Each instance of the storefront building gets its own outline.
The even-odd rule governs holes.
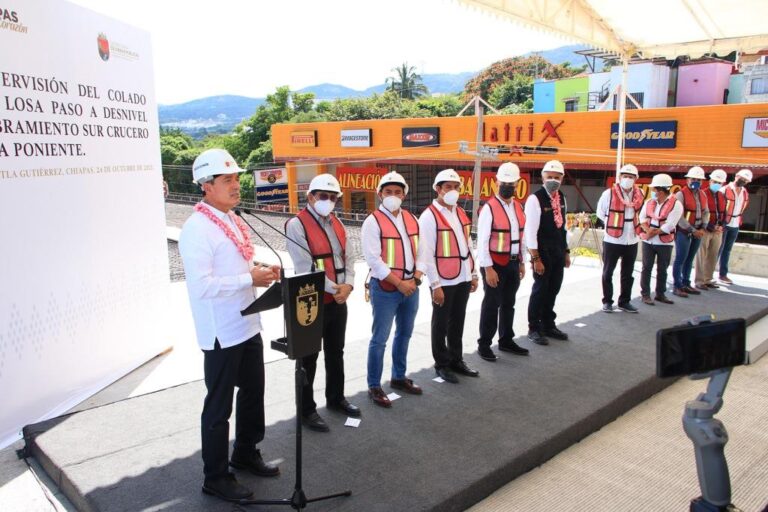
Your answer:
[[[477,117],[425,118],[275,125],[271,128],[275,161],[285,164],[291,209],[303,206],[309,181],[318,173],[328,172],[337,176],[344,192],[342,207],[346,210],[369,211],[377,207],[375,190],[380,176],[394,169],[404,175],[411,189],[404,206],[418,213],[433,200],[432,180],[439,169],[455,168],[464,179],[462,198],[469,210],[473,186],[471,175],[475,160]],[[737,170],[749,167],[756,177],[750,189],[752,197],[744,224],[765,232],[768,206],[768,114],[768,103],[632,110],[627,112],[625,163],[634,163],[641,172],[641,183],[648,183],[653,175],[662,172],[671,174],[678,185],[684,183],[683,176],[691,165],[701,165],[707,172],[720,167],[732,177]],[[484,155],[482,165],[481,200],[495,193],[494,172],[505,161],[516,162],[524,173],[517,194],[521,200],[540,185],[539,173],[543,163],[554,158],[563,162],[566,169],[566,193],[571,211],[593,211],[601,192],[613,180],[615,169],[618,111],[562,112],[484,117],[483,145],[497,155]]]

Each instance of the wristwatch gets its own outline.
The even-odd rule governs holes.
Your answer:
[[[419,278],[414,277],[414,280],[417,286],[420,286],[422,284],[422,280]]]

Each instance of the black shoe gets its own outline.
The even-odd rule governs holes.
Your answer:
[[[478,348],[478,353],[483,360],[494,362],[499,358],[496,355],[490,347],[491,346],[480,345]]]
[[[280,471],[278,466],[265,463],[259,449],[248,452],[244,452],[233,451],[229,465],[237,469],[246,470],[257,476],[272,477],[279,475]]]
[[[621,304],[617,307],[621,310],[627,313],[638,313],[639,310],[634,306],[630,303],[626,303],[628,304],[621,305]]]
[[[235,502],[250,498],[253,494],[252,491],[238,483],[234,475],[229,473],[224,476],[213,479],[205,479],[202,489],[203,493],[214,496],[226,501]]]
[[[328,409],[337,411],[345,414],[351,417],[361,417],[361,412],[360,408],[350,403],[346,399],[342,399],[339,403],[328,403],[327,406]]]
[[[329,432],[330,428],[317,412],[314,412],[302,417],[302,423],[307,427],[312,430],[320,432]]]
[[[533,342],[540,345],[549,345],[547,338],[539,331],[529,331],[528,335],[528,339]]]
[[[602,307],[602,311],[606,313],[612,313],[614,312],[614,308],[612,304],[610,303],[603,303]]]
[[[521,356],[529,354],[529,350],[525,348],[521,347],[513,341],[503,342],[499,341],[499,350],[501,351],[508,352],[512,353],[516,355],[521,355]]]
[[[551,327],[544,330],[544,334],[555,339],[559,340],[564,341],[568,340],[568,335],[560,330],[556,327]]]
[[[444,381],[452,383],[457,383],[460,381],[455,374],[448,368],[441,367],[435,369],[437,376],[443,379]]]
[[[475,377],[479,377],[479,371],[469,368],[463,360],[458,362],[451,365],[451,369],[455,372],[466,376]]]

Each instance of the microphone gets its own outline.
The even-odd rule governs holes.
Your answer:
[[[242,219],[246,224],[265,244],[279,259],[281,266],[281,278],[284,277],[284,268],[282,260],[277,252],[265,239],[262,235],[256,231],[254,227],[243,218],[242,212],[244,211],[278,233],[284,238],[290,241],[310,255],[311,263],[310,273],[316,271],[314,258],[311,252],[306,248],[278,229],[273,226],[263,219],[246,209],[241,210],[236,208],[234,211],[236,215]]]

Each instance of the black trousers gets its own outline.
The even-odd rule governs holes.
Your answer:
[[[630,302],[634,280],[633,276],[634,264],[637,256],[638,244],[624,245],[603,242],[603,272],[602,274],[603,304],[613,304],[613,275],[619,259],[621,259],[620,276],[620,293],[618,299],[618,305],[623,306]]]
[[[444,368],[463,360],[463,334],[467,303],[469,298],[471,283],[466,282],[455,285],[442,287],[444,295],[444,302],[441,307],[433,303],[433,309],[431,323],[431,341],[433,357],[435,362],[435,368]]]
[[[264,398],[265,375],[264,369],[262,337],[258,334],[248,340],[235,346],[221,349],[217,339],[214,350],[204,350],[204,379],[207,390],[201,417],[202,453],[205,478],[215,478],[228,474],[229,428],[229,421],[232,411],[234,388],[238,387],[236,402],[236,427],[235,450],[253,450],[258,443],[263,440],[265,431]]]
[[[508,264],[504,266],[493,264],[493,268],[498,275],[499,279],[497,286],[492,288],[487,284],[485,267],[481,269],[484,286],[484,296],[481,307],[480,322],[480,334],[477,345],[489,347],[498,328],[499,340],[500,344],[513,341],[515,335],[513,327],[516,294],[520,284],[520,261],[516,258],[510,260]]]
[[[546,271],[541,276],[533,271],[534,282],[529,300],[528,315],[529,331],[540,331],[555,327],[556,314],[554,310],[555,302],[563,281],[565,262],[565,248],[544,248],[540,247],[538,252]]]
[[[339,304],[334,301],[324,306],[323,347],[326,376],[326,385],[325,394],[327,403],[332,404],[338,403],[344,399],[344,355],[345,337],[348,311],[346,304]],[[317,404],[314,399],[313,386],[317,365],[318,353],[304,357],[302,361],[306,372],[307,381],[303,387],[302,404],[302,413],[306,416],[316,411]]]
[[[665,295],[667,284],[667,274],[673,248],[671,245],[654,245],[643,242],[642,249],[641,295],[645,296],[650,296],[650,287],[651,273],[653,269],[655,259],[657,264],[656,273],[656,296]]]

